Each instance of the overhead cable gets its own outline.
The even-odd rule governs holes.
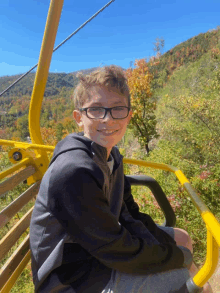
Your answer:
[[[93,19],[101,12],[113,2],[116,0],[111,0],[97,12],[92,16],[78,28],[63,41],[56,47],[53,49],[53,53],[54,52],[59,48],[66,42],[74,35],[80,30],[88,23]],[[35,65],[29,70],[24,74],[21,76],[7,88],[1,93],[0,92],[0,97],[11,88],[27,75],[29,73],[34,69],[37,67],[38,63]]]

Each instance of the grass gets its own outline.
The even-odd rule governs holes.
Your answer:
[[[12,288],[11,293],[33,293],[34,291],[34,286],[32,280],[31,266],[31,262],[29,262],[25,269],[24,269],[22,273],[18,279],[14,287]]]

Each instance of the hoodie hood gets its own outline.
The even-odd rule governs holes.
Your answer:
[[[107,149],[104,147],[96,143],[89,139],[89,138],[85,137],[83,132],[78,132],[80,133],[73,133],[69,135],[59,142],[58,143],[55,148],[52,159],[51,160],[50,165],[56,160],[58,156],[66,152],[74,150],[78,150],[80,149],[88,153],[91,158],[93,157],[94,153],[100,158],[107,158]],[[116,165],[115,168],[118,165],[122,158],[122,157],[116,147],[113,147],[111,153],[115,161]]]
[[[58,142],[56,146],[51,160],[50,165],[55,161],[58,156],[66,152],[71,151],[76,149],[80,149],[85,151],[89,154],[91,155],[91,145],[92,141],[86,137],[84,137],[84,133],[82,132],[78,133],[73,133],[69,135],[59,142]]]

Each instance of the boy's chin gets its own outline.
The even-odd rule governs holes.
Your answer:
[[[115,146],[118,142],[114,139],[110,140],[111,139],[108,139],[97,138],[93,140],[93,141],[102,146],[108,149],[109,149]]]
[[[116,144],[112,143],[111,143],[101,140],[95,140],[97,141],[93,141],[95,142],[103,147],[108,148],[108,149],[111,148],[117,144],[115,143]]]
[[[108,149],[110,149],[116,145],[121,139],[122,138],[116,137],[118,138],[107,136],[108,137],[101,135],[96,135],[92,136],[86,136],[96,143]]]

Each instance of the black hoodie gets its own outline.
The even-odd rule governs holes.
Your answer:
[[[32,255],[32,267],[34,284],[37,292],[89,292],[98,293],[102,291],[110,278],[112,269],[127,273],[146,274],[184,267],[184,253],[166,233],[159,229],[148,215],[141,214],[131,195],[129,183],[124,178],[122,157],[115,146],[110,153],[114,159],[114,167],[111,175],[107,162],[107,149],[93,142],[81,134],[71,134],[57,144],[49,167],[42,180],[32,216],[30,228],[30,243]]]

